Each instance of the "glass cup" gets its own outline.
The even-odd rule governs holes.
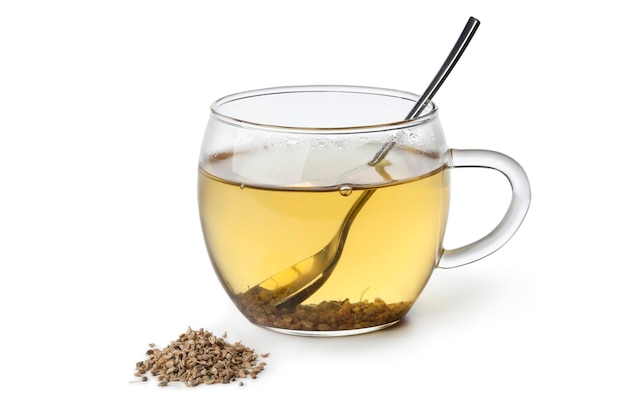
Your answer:
[[[510,157],[490,150],[461,150],[448,148],[434,102],[416,119],[403,120],[420,97],[411,93],[387,89],[352,86],[296,86],[250,91],[227,96],[213,103],[199,158],[198,195],[202,230],[212,265],[227,294],[245,317],[254,324],[284,333],[314,336],[348,335],[374,331],[396,324],[414,304],[436,268],[455,268],[480,259],[502,247],[519,228],[530,205],[530,186],[523,168]],[[510,206],[497,226],[483,238],[453,250],[442,246],[449,211],[451,168],[476,167],[495,169],[508,178],[512,191]]]

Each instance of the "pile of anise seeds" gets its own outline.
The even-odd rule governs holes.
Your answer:
[[[240,378],[249,377],[253,379],[267,366],[265,362],[256,363],[259,357],[266,358],[269,354],[257,355],[254,350],[238,342],[231,344],[226,341],[226,333],[221,337],[217,337],[210,332],[203,329],[195,330],[188,328],[186,332],[180,335],[178,339],[163,349],[155,348],[155,344],[150,344],[150,348],[146,353],[148,359],[136,363],[136,371],[135,376],[140,377],[142,381],[147,381],[148,372],[159,381],[158,386],[166,386],[171,382],[178,381],[182,382],[187,386],[196,386],[202,384],[230,383]]]

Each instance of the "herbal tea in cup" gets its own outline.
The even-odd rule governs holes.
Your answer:
[[[402,120],[419,99],[418,95],[389,89],[345,86],[301,86],[258,90],[230,95],[214,102],[200,153],[198,188],[200,218],[207,249],[215,271],[227,293],[244,316],[253,323],[280,332],[302,335],[331,336],[370,332],[396,324],[412,307],[435,269],[460,266],[488,256],[507,242],[521,225],[530,203],[530,186],[522,167],[508,156],[489,150],[460,150],[448,148],[438,116],[438,109],[432,102],[417,119]],[[450,170],[461,167],[495,168],[508,178],[513,191],[510,207],[496,228],[482,239],[457,249],[447,249],[442,246],[450,204]],[[375,158],[385,148],[384,158]]]

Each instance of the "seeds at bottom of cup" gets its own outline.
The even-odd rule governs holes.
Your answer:
[[[290,330],[323,331],[352,330],[378,326],[397,321],[407,313],[412,304],[406,302],[392,303],[388,304],[378,298],[373,302],[361,301],[352,304],[348,298],[342,301],[324,301],[318,304],[300,304],[294,308],[276,307],[271,304],[272,296],[271,291],[264,291],[256,292],[248,291],[235,295],[235,302],[244,315],[253,322],[259,325]]]

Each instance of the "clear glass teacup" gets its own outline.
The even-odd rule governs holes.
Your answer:
[[[198,192],[202,229],[212,265],[227,294],[245,317],[254,324],[285,333],[316,336],[348,335],[374,331],[396,324],[412,307],[436,268],[454,268],[481,259],[503,246],[515,233],[523,221],[530,204],[530,186],[523,168],[508,156],[490,150],[461,150],[448,148],[434,102],[416,119],[403,120],[420,97],[414,94],[390,89],[350,86],[295,86],[250,91],[227,96],[213,103],[200,154]],[[498,170],[510,181],[512,196],[509,208],[497,226],[483,238],[459,248],[447,249],[442,246],[450,206],[450,170],[461,167],[482,167]]]

